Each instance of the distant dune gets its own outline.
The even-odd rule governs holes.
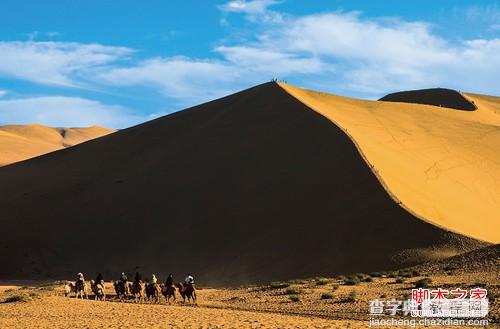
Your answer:
[[[84,142],[88,140],[103,136],[115,131],[97,126],[85,128],[53,128],[35,124],[31,125],[14,125],[0,126],[0,166],[2,166],[34,157],[57,150]]]
[[[365,158],[391,195],[404,207],[421,218],[443,228],[492,243],[500,243],[500,99],[495,97],[465,94],[465,98],[456,92],[442,91],[438,96],[433,89],[426,95],[419,92],[420,96],[430,101],[449,104],[455,102],[452,98],[458,96],[476,104],[477,111],[459,111],[450,108],[413,104],[357,100],[298,88],[281,84],[289,93],[345,130],[356,143]],[[412,101],[411,97],[399,101]],[[449,96],[452,100],[446,101],[445,96]],[[400,95],[409,95],[403,91]]]
[[[398,92],[386,95],[379,100],[381,101],[398,102],[422,104],[431,105],[467,111],[474,111],[476,108],[473,102],[468,100],[458,92],[454,90],[442,88],[430,88],[432,89],[427,89],[407,91]]]
[[[479,204],[478,194],[496,189],[494,172],[465,171],[466,181],[434,170],[432,164],[439,155],[464,151],[452,158],[450,172],[461,158],[465,166],[471,163],[490,169],[481,151],[494,158],[497,132],[493,125],[479,122],[489,115],[477,97],[480,112],[448,111],[428,106],[362,101],[306,91],[286,85],[268,83],[78,145],[0,169],[0,208],[2,212],[0,231],[0,278],[52,278],[73,277],[78,270],[93,275],[100,270],[108,278],[116,277],[121,271],[166,274],[172,271],[178,277],[190,271],[204,285],[225,285],[397,268],[453,255],[487,245],[463,234],[495,241],[495,226],[489,222],[498,195],[489,194],[491,205]],[[438,227],[417,217],[397,204],[387,192],[396,194],[409,209],[424,210]],[[390,188],[386,191],[362,157],[368,157]],[[458,218],[459,226],[445,222],[451,215],[466,216],[475,222],[469,227]],[[445,189],[445,183],[457,200],[450,204],[448,192],[433,193]],[[346,127],[361,148],[362,154],[342,128]],[[429,132],[422,136],[416,126]],[[478,135],[485,146],[477,145]],[[443,211],[436,210],[442,201]],[[448,228],[464,234],[450,233]]]

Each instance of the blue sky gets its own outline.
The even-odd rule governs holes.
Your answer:
[[[1,0],[0,8],[0,124],[16,124],[39,123],[54,126],[86,126],[94,124],[117,128],[123,128],[276,78],[300,86],[348,96],[373,99],[397,90],[441,86],[472,92],[500,95],[500,7],[497,1],[427,1],[253,0],[189,1],[162,0],[134,1],[87,0],[43,1]]]

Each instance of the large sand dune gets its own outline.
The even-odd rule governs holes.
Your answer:
[[[470,99],[478,108],[473,111],[463,111],[442,107],[413,104],[359,100],[306,90],[282,84],[289,93],[329,119],[348,133],[392,196],[406,208],[422,218],[446,229],[486,241],[500,243],[500,99],[495,97],[466,94],[466,98]],[[438,97],[449,93],[440,94],[432,89],[430,94],[399,93],[400,101],[409,101],[419,98],[431,102],[447,103],[447,99]],[[451,99],[448,104],[456,105],[460,102],[456,99]],[[450,98],[463,96],[456,93]]]
[[[113,130],[95,126],[84,128],[53,128],[35,124],[30,125],[14,125],[0,126],[0,166],[2,166],[27,159],[77,144],[111,133]]]
[[[328,119],[312,110],[274,83],[267,83],[239,93],[108,135],[92,141],[0,169],[0,206],[2,218],[0,229],[0,278],[31,278],[68,277],[79,271],[90,273],[101,270],[109,279],[122,271],[164,274],[172,271],[177,275],[190,271],[204,284],[221,285],[394,268],[430,259],[448,256],[483,245],[478,241],[444,230],[418,218],[395,203],[367,165],[349,137]],[[332,97],[353,111],[342,110],[344,117],[356,119],[374,135],[369,138],[360,133],[359,145],[369,140],[386,141],[386,129],[369,115],[384,103],[366,102],[326,96],[321,102]],[[411,142],[412,122],[405,125],[402,118],[413,120],[412,110],[433,113],[430,107],[392,104],[384,109],[388,117],[394,107],[394,125],[404,125]],[[408,175],[405,157],[395,157],[419,148],[415,145],[407,151],[401,145],[394,154],[384,153],[385,166]],[[464,118],[455,120],[451,131],[464,129],[481,130],[484,125]],[[445,111],[428,119],[429,131],[442,127],[437,119],[451,116]],[[401,197],[418,195],[412,199],[424,203],[429,200],[417,187]],[[442,143],[428,150],[442,155]],[[483,224],[477,212],[476,226],[471,227],[472,232]],[[462,148],[475,159],[464,138]],[[390,149],[392,143],[380,144],[379,150]],[[431,171],[426,179],[443,176]],[[478,206],[477,199],[471,196],[471,207]],[[300,91],[314,99],[316,94]],[[454,192],[463,199],[460,189]],[[482,141],[491,141],[486,134]]]
[[[468,100],[460,93],[454,90],[442,88],[430,88],[432,89],[427,89],[407,91],[398,92],[386,95],[380,99],[380,101],[399,102],[432,105],[442,107],[457,109],[457,110],[472,111],[476,110],[474,103]]]

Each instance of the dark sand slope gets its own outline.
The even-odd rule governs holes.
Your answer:
[[[475,105],[462,96],[460,93],[454,90],[442,88],[432,88],[430,89],[415,90],[398,92],[389,94],[381,98],[380,101],[382,101],[412,103],[432,105],[450,108],[467,111],[472,111],[476,109]]]
[[[431,246],[465,250],[482,245],[475,240],[448,233],[416,218],[395,204],[369,169],[348,137],[333,124],[292,97],[276,84],[267,83],[224,98],[142,124],[80,145],[0,169],[0,204],[2,224],[0,228],[0,278],[26,278],[71,277],[79,270],[93,276],[97,270],[115,278],[122,270],[134,271],[137,265],[144,274],[165,274],[172,270],[178,276],[190,270],[204,284],[244,283],[360,271],[371,271],[402,266],[392,257],[410,248],[409,254],[425,254]]]

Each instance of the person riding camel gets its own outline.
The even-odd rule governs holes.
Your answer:
[[[95,284],[100,284],[104,285],[104,281],[103,276],[101,273],[98,273],[97,278],[96,276]]]
[[[135,276],[134,283],[138,284],[142,283],[142,277],[140,273],[138,272],[136,272]]]
[[[194,279],[192,275],[188,273],[184,281],[185,285],[190,285],[194,284]]]
[[[83,281],[85,281],[83,273],[79,272],[77,275],[77,278],[75,283],[75,287],[79,287],[80,286],[84,287],[85,282]]]
[[[122,272],[119,280],[123,283],[125,284],[127,283],[128,279],[125,273],[123,272]]]
[[[166,287],[169,287],[173,285],[173,277],[172,273],[170,273],[167,278],[165,284]]]
[[[156,274],[152,274],[151,279],[151,283],[152,285],[156,285],[157,283],[157,279],[155,275]]]
[[[183,287],[182,291],[184,292],[189,285],[193,286],[194,284],[194,280],[193,276],[189,273],[188,273],[184,281]]]
[[[82,282],[84,281],[84,277],[83,273],[79,272],[77,275],[77,280],[76,280],[78,284],[81,280]]]

